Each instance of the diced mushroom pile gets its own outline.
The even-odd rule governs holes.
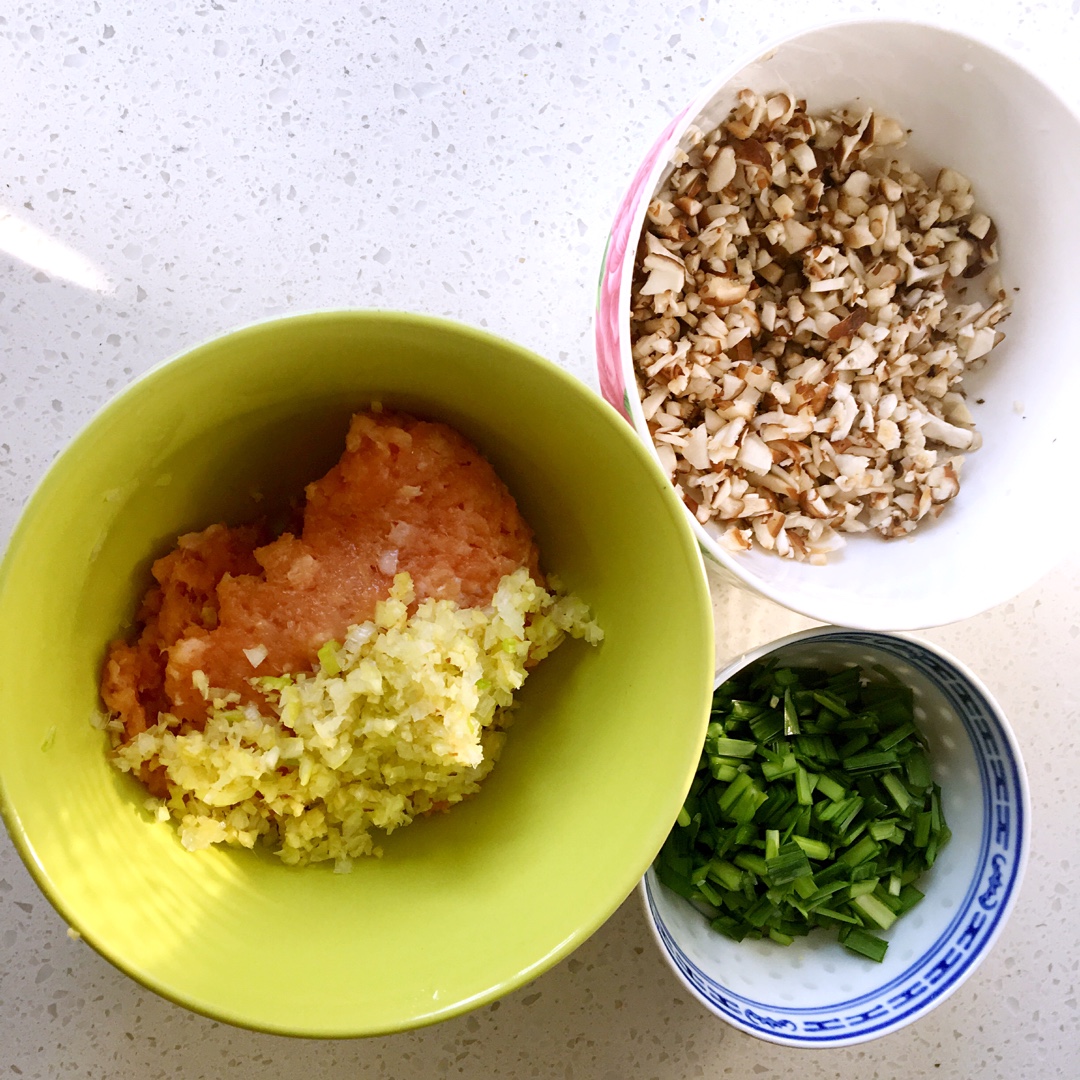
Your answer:
[[[708,135],[697,133],[648,209],[635,273],[631,315],[632,349],[645,416],[661,460],[698,521],[716,523],[727,546],[744,551],[756,543],[783,556],[820,563],[844,542],[839,534],[875,531],[890,539],[905,535],[957,495],[963,454],[980,444],[960,383],[1004,336],[997,327],[1010,310],[996,264],[996,226],[976,208],[969,180],[950,168],[941,169],[932,185],[893,155],[907,137],[897,121],[850,110],[810,117],[803,102],[781,92],[767,97],[743,90],[729,119]]]

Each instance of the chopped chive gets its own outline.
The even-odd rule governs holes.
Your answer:
[[[878,750],[876,751],[868,751],[853,755],[845,759],[845,767],[849,772],[856,773],[879,771],[899,767],[899,760],[895,752],[891,750]]]
[[[757,929],[761,929],[765,923],[777,910],[774,904],[766,896],[762,896],[745,914],[746,921]]]
[[[798,844],[785,844],[774,858],[766,858],[767,876],[770,882],[775,886],[786,884],[804,876],[810,876],[812,871],[806,854]]]
[[[758,837],[758,829],[752,825],[743,825],[735,828],[732,832],[735,845],[741,848],[746,847],[755,843]]]
[[[919,749],[910,754],[906,760],[905,765],[908,781],[913,788],[926,788],[930,786],[932,781],[928,758],[923,750]]]
[[[752,821],[759,807],[767,800],[768,796],[760,789],[752,785],[744,790],[736,802],[728,811],[728,815],[732,821],[738,824],[744,824]]]
[[[749,702],[739,701],[733,701],[731,706],[730,715],[733,720],[751,720],[761,712],[761,706]]]
[[[777,858],[779,851],[779,830],[767,829],[765,835],[765,856],[766,862],[773,859]]]
[[[850,757],[858,753],[867,747],[870,742],[869,736],[863,732],[859,732],[842,745],[837,752],[844,761]]]
[[[847,834],[857,816],[864,807],[864,800],[859,796],[854,796],[840,804],[833,804],[842,808],[833,821],[833,825],[837,833],[842,835]],[[851,842],[845,836],[845,843]]]
[[[744,873],[733,864],[725,860],[714,859],[708,865],[708,877],[726,889],[736,892],[742,888]]]
[[[831,854],[832,850],[829,844],[820,840],[795,834],[791,837],[792,841],[799,846],[808,858],[820,861],[827,859]]]
[[[796,801],[803,806],[811,806],[812,798],[816,780],[816,774],[810,775],[801,765],[796,768],[795,779]]]
[[[848,888],[843,881],[835,881],[823,887],[819,887],[811,896],[805,898],[809,907],[813,908],[821,904],[836,893]]]
[[[824,690],[819,690],[812,693],[813,698],[822,706],[843,719],[850,717],[851,713],[844,702],[837,694]]]
[[[925,848],[929,842],[932,826],[932,812],[921,812],[916,815],[915,822],[915,827],[913,831],[913,843],[916,848]]]
[[[717,800],[718,809],[725,814],[738,800],[744,791],[753,786],[753,780],[749,773],[739,773],[720,794]]]
[[[702,897],[715,908],[721,908],[723,904],[723,899],[707,882],[703,880],[695,886]]]
[[[931,819],[931,831],[936,834],[941,831],[942,823],[942,818],[940,804],[940,792],[936,785],[933,785],[931,789],[930,807]]]
[[[840,784],[826,775],[819,775],[816,786],[818,791],[834,802],[840,801],[845,798],[847,794],[847,790]]]
[[[879,882],[879,883],[873,894],[883,905],[896,915],[902,906],[898,895],[894,896],[888,890],[887,884]]]
[[[871,837],[877,841],[892,841],[903,838],[903,830],[899,829],[895,821],[887,820],[882,821],[876,821],[870,824],[868,831]]]
[[[668,864],[659,860],[656,864],[657,875],[662,883],[676,893],[688,899],[692,899],[693,889],[688,879],[680,874]]]
[[[767,867],[766,860],[762,857],[746,851],[738,853],[734,858],[733,861],[736,866],[751,872],[759,877],[763,877],[767,872]]]
[[[896,915],[871,892],[856,896],[852,898],[852,904],[883,930],[889,929],[896,919]]]
[[[761,770],[765,779],[772,781],[788,775],[794,775],[798,768],[794,754],[789,753],[784,756],[776,755],[779,760],[764,760],[761,765]]]
[[[852,667],[833,673],[810,667],[784,667],[759,661],[717,689],[699,765],[676,823],[655,861],[658,879],[677,894],[712,910],[711,928],[735,941],[767,938],[785,946],[816,928],[827,928],[850,950],[880,962],[888,945],[872,931],[885,930],[923,897],[914,882],[936,859],[951,835],[942,815],[940,790],[933,781],[926,744],[915,724],[913,694],[896,680]]]
[[[836,920],[845,923],[859,925],[859,920],[851,914],[834,909],[819,907],[814,910],[815,917]]]
[[[752,757],[757,749],[757,742],[753,740],[742,740],[725,737],[715,739],[713,752],[717,755],[739,759]]]
[[[902,812],[906,812],[911,804],[911,796],[898,777],[891,774],[884,774],[881,778],[881,782],[892,797],[898,808]]]
[[[800,731],[799,719],[793,701],[790,689],[786,689],[784,695],[784,735],[798,735]]]
[[[721,916],[714,919],[709,923],[712,929],[736,941],[743,941],[751,929],[744,921],[728,916]]]
[[[909,884],[902,887],[899,894],[899,908],[897,912],[898,915],[902,914],[909,910],[924,898],[924,894],[912,885]]]
[[[880,738],[876,745],[882,750],[888,750],[897,746],[910,736],[916,733],[916,729],[913,722],[907,721]]]
[[[838,861],[848,867],[854,867],[875,855],[880,849],[880,845],[870,837],[863,837],[859,842],[839,856]]]
[[[725,759],[715,757],[710,759],[709,764],[709,770],[714,779],[724,782],[729,782],[735,779],[739,772],[739,767]]]
[[[939,834],[932,834],[925,850],[925,861],[927,867],[933,866],[936,860],[939,849],[944,845],[951,836],[951,831],[944,825]]]
[[[751,732],[758,743],[763,745],[772,741],[783,734],[784,728],[783,718],[777,711],[772,710],[762,713],[749,722]]]
[[[877,962],[881,962],[884,958],[888,947],[888,943],[875,935],[855,927],[843,939],[844,946],[853,952],[857,953]]]
[[[861,881],[854,881],[848,888],[848,898],[851,899],[871,893],[877,888],[878,880],[875,876]]]

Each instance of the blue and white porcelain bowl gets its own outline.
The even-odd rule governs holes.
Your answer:
[[[929,744],[934,775],[941,787],[944,814],[954,836],[919,885],[926,898],[886,932],[890,947],[881,965],[847,952],[828,933],[818,930],[784,948],[768,940],[735,942],[711,930],[706,918],[688,902],[661,885],[651,868],[641,883],[645,910],[662,953],[686,988],[711,1012],[741,1030],[767,1041],[800,1047],[839,1047],[873,1039],[901,1028],[934,1009],[972,974],[1002,931],[1018,894],[1030,846],[1030,799],[1021,754],[1006,719],[985,686],[963,665],[934,646],[900,635],[826,627],[795,634],[742,655],[717,674],[717,686],[757,659],[778,654],[785,663],[832,667],[885,665],[915,691],[916,719]]]

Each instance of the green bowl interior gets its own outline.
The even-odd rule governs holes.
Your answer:
[[[674,494],[628,426],[578,381],[522,349],[454,324],[409,315],[355,312],[295,317],[238,331],[155,369],[112,402],[58,459],[24,512],[0,572],[0,800],[10,831],[40,886],[68,922],[112,962],[162,995],[226,1021],[278,1032],[323,1036],[375,1034],[442,1019],[505,993],[564,956],[600,925],[632,889],[663,841],[690,783],[707,719],[713,662],[711,607],[699,555]],[[181,848],[173,825],[154,822],[138,785],[106,763],[104,734],[92,726],[104,646],[128,622],[149,579],[148,567],[183,531],[270,512],[337,460],[351,411],[376,400],[454,424],[478,444],[507,483],[539,537],[543,563],[591,605],[607,636],[599,649],[570,641],[530,676],[504,757],[478,796],[446,815],[423,820],[387,838],[384,859],[362,861],[351,874],[285,868],[269,855],[216,849],[192,855]]]

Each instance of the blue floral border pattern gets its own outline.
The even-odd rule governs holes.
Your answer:
[[[686,956],[663,922],[654,900],[655,881],[651,870],[645,881],[646,899],[660,939],[682,978],[704,1004],[739,1028],[767,1039],[805,1046],[841,1045],[869,1038],[909,1022],[955,989],[979,963],[1014,900],[1025,860],[1024,841],[1026,826],[1022,782],[1015,758],[986,698],[933,652],[912,641],[885,635],[840,632],[822,635],[817,640],[875,647],[935,678],[951,708],[960,718],[977,751],[985,821],[974,880],[952,920],[938,939],[911,967],[872,993],[823,1008],[778,1008],[735,994],[709,977]]]

